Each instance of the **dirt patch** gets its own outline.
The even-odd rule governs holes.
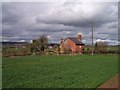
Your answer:
[[[120,72],[119,74],[111,78],[105,82],[100,86],[96,89],[99,90],[102,88],[105,89],[105,88],[109,88],[110,89],[111,88],[113,90],[120,90],[119,87],[120,89]]]

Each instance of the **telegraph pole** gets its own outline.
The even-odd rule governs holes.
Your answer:
[[[94,50],[93,41],[93,22],[92,24],[92,56],[94,54]]]

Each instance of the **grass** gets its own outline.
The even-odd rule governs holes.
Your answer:
[[[3,58],[3,88],[96,88],[104,82],[113,76],[118,73],[118,56],[116,55],[111,55],[107,56],[103,55],[93,55],[95,56],[87,55],[81,55],[77,56],[29,56],[19,57],[7,58]]]
[[[120,46],[108,46],[108,51],[118,51],[118,48],[120,48]]]

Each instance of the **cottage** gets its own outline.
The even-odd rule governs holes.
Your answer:
[[[80,34],[79,33],[77,37],[67,37],[63,42],[63,39],[61,39],[60,45],[60,49],[61,53],[64,53],[64,50],[67,49],[67,50],[70,49],[73,53],[77,53],[76,52],[81,54],[82,52],[83,54],[84,49],[84,45],[81,40],[82,39],[82,35]]]

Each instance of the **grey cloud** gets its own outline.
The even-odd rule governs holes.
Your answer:
[[[37,23],[38,22],[51,23],[55,23],[67,25],[72,26],[86,27],[88,26],[89,28],[89,24],[93,22],[93,24],[94,22],[96,26],[101,26],[103,24],[115,21],[117,20],[117,11],[113,10],[117,8],[117,3],[114,3],[112,6],[111,3],[91,3],[90,5],[88,8],[86,5],[85,8],[87,7],[88,9],[89,11],[89,7],[91,7],[93,8],[92,6],[93,4],[94,8],[95,8],[99,8],[95,10],[97,11],[94,12],[90,11],[92,12],[87,11],[89,12],[85,12],[85,10],[81,10],[82,5],[81,2],[79,6],[78,2],[76,5],[78,6],[73,6],[73,5],[70,7],[62,7],[61,5],[60,9],[58,9],[54,11],[46,16],[42,17],[40,16],[36,18]],[[77,13],[74,8],[78,9]],[[103,8],[100,8],[101,7]]]
[[[116,28],[114,29],[118,28],[118,25],[117,24],[112,24],[114,25],[109,26],[109,28]]]
[[[13,24],[17,23],[20,19],[21,15],[20,17],[20,12],[16,10],[15,9],[11,4],[7,3],[3,3],[2,6],[2,12],[3,10],[2,15],[2,23],[5,24]]]
[[[41,34],[45,34],[49,36],[49,40],[52,42],[59,42],[60,38],[63,37],[65,38],[69,36],[69,37],[72,36],[76,37],[77,35],[77,33],[82,32],[83,34],[83,40],[85,40],[89,42],[91,41],[91,25],[92,21],[94,23],[95,39],[101,38],[102,39],[116,39],[117,41],[117,32],[118,34],[117,25],[117,13],[118,15],[117,7],[117,3],[70,3],[45,3],[39,2],[41,3],[3,3],[3,9],[2,13],[3,13],[2,21],[3,31],[3,36],[10,40],[30,40],[36,38]]]

